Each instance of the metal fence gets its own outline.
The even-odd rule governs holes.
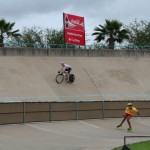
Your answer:
[[[37,42],[33,43],[18,43],[10,41],[8,42],[6,42],[2,44],[1,42],[0,45],[4,45],[4,47],[13,48],[26,48],[24,47],[33,48],[69,48],[84,49],[108,49],[110,48],[106,45],[94,44],[82,46],[77,45],[63,44],[58,44],[42,43]],[[150,50],[150,45],[115,45],[113,49],[124,50]]]
[[[124,136],[124,145],[122,149],[123,150],[130,150],[127,146],[126,142],[127,144],[126,140],[130,138],[135,138],[133,139],[141,138],[139,139],[146,138],[150,138],[150,136]]]

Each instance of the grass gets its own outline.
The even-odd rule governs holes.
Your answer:
[[[144,141],[146,142],[141,142],[132,144],[128,144],[127,147],[131,150],[150,150],[150,141]],[[120,147],[112,149],[113,150],[122,150],[123,146]]]

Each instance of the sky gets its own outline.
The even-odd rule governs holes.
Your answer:
[[[66,13],[84,17],[85,22],[85,26],[87,45],[93,43],[94,37],[90,35],[94,32],[94,28],[98,26],[99,24],[104,25],[106,19],[116,19],[122,22],[123,24],[128,25],[136,19],[139,20],[143,20],[150,21],[150,0],[0,0],[0,19],[3,18],[8,22],[15,22],[14,29],[22,30],[24,26],[29,28],[35,26],[45,28],[63,29],[63,12]]]

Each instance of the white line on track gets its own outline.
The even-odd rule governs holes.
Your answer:
[[[51,131],[37,126],[35,125],[30,124],[26,124],[26,125],[31,127],[45,132],[52,133],[64,136],[68,136],[76,138],[86,139],[90,139],[93,137],[87,136],[74,135],[68,134],[70,135],[58,132]],[[96,126],[92,124],[87,123],[83,121],[78,121],[81,123],[86,125],[91,126],[95,128],[103,129],[105,130],[107,129],[97,126]],[[122,139],[109,139],[109,141],[122,141]],[[108,141],[108,139],[106,138],[101,139],[104,141]]]
[[[47,132],[52,133],[52,131],[39,127],[35,125],[29,124],[26,125],[36,129]],[[54,132],[53,131],[53,133],[54,133]]]
[[[64,136],[69,136],[77,138],[84,138],[82,139],[86,138],[84,139],[90,139],[90,137],[84,136],[73,135],[69,134],[69,135],[64,133],[52,131],[45,129],[34,125],[28,124],[27,125],[31,127],[45,132],[52,133]]]
[[[106,131],[106,129],[92,124],[84,122],[85,121],[78,121],[81,123],[86,125],[91,126],[95,128],[105,129]]]

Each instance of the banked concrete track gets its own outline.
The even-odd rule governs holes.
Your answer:
[[[114,52],[111,56],[87,56],[60,56],[60,54],[55,56],[19,56],[21,55],[8,56],[8,55],[0,57],[0,97],[4,98],[5,97],[52,97],[57,100],[62,96],[67,97],[79,97],[84,100],[87,100],[87,96],[90,100],[94,99],[107,100],[125,100],[132,99],[138,100],[142,99],[143,100],[150,99],[150,76],[149,78],[150,70],[150,60],[149,56],[141,55],[137,56],[133,54],[130,56],[116,56]],[[62,84],[58,84],[55,82],[55,78],[60,67],[60,62],[63,61],[68,64],[72,66],[73,70],[72,73],[74,73],[76,77],[76,81],[72,84],[68,84],[64,82]],[[72,98],[67,98],[68,100]],[[9,100],[9,98],[6,99]]]
[[[140,135],[149,136],[150,132],[149,128],[150,118],[132,118],[133,132],[126,132],[127,124],[125,123],[122,128],[116,129],[116,125],[121,122],[121,118],[106,118],[112,115],[115,117],[121,116],[125,106],[126,106],[126,102],[120,102],[120,100],[137,100],[133,103],[140,108],[140,112],[142,116],[149,116],[149,101],[142,103],[144,102],[139,100],[150,100],[150,76],[149,78],[150,70],[150,51],[119,51],[103,50],[99,51],[95,50],[54,49],[44,50],[46,49],[30,49],[4,48],[0,50],[0,120],[0,124],[20,123],[24,123],[24,125],[20,124],[12,125],[6,125],[0,126],[0,150],[27,150],[51,150],[109,150],[115,147],[123,145],[123,136],[138,136]],[[60,61],[70,64],[76,77],[75,83],[71,84],[63,83],[58,85],[55,81],[55,77],[60,67]],[[57,103],[57,101],[72,101],[80,100],[82,101],[93,100],[111,100],[105,102],[105,115],[98,102],[82,102],[77,105],[73,102],[72,104],[66,103]],[[133,138],[127,140],[127,143],[131,143],[148,139]],[[75,121],[54,121],[57,120],[66,120],[66,117],[73,119]],[[33,101],[38,103],[22,103],[16,101]],[[73,108],[78,105],[78,112]],[[50,101],[47,103],[42,103],[38,101]],[[98,118],[95,120],[82,120],[87,119]],[[41,121],[48,121],[50,118],[51,122],[50,123]],[[119,100],[115,104],[112,100]],[[52,110],[48,109],[50,105],[52,105]],[[101,115],[107,117],[102,119]],[[41,123],[34,123],[39,120]]]

